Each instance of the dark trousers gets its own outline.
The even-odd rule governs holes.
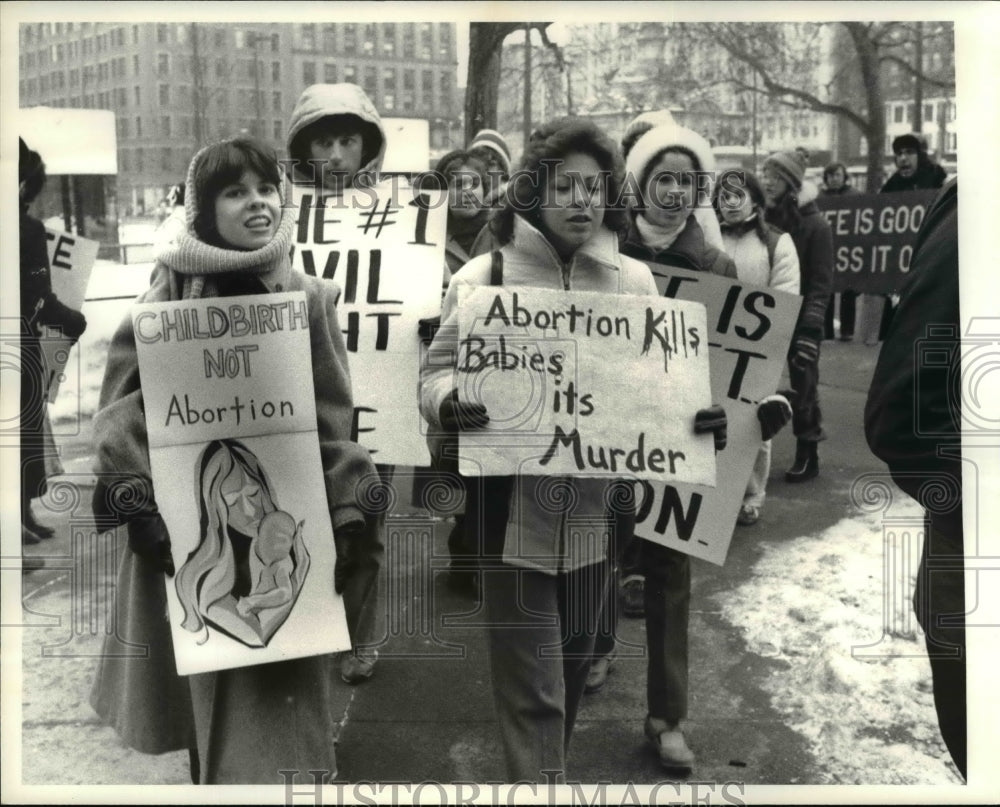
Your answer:
[[[625,557],[638,555],[638,570],[634,566],[628,573],[640,572],[645,576],[644,603],[647,644],[647,707],[650,715],[673,724],[687,716],[688,698],[688,634],[691,591],[691,571],[690,556],[659,544],[636,538],[625,548]],[[617,591],[613,585],[606,599],[594,652],[594,658],[606,656],[614,647],[618,615]]]
[[[856,319],[856,304],[857,292],[850,290],[846,290],[840,293],[840,337],[853,337]],[[830,340],[836,337],[834,330],[834,316],[835,294],[831,294],[825,316],[825,337]]]
[[[798,440],[809,442],[817,442],[826,438],[822,428],[822,420],[818,397],[819,359],[818,354],[815,362],[804,362],[799,359],[789,360],[788,367],[790,384],[796,393],[795,399],[792,403],[793,416],[792,420],[793,432]]]
[[[914,607],[918,621],[925,633],[925,641],[932,673],[934,702],[941,734],[956,766],[963,777],[967,777],[967,725],[964,566],[962,525],[960,513],[957,518],[939,519],[925,518],[925,540],[914,596]]]

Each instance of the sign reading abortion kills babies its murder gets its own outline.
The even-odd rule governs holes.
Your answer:
[[[334,280],[342,290],[337,311],[348,351],[355,411],[354,439],[370,450],[379,463],[425,466],[431,463],[419,410],[413,403],[418,384],[421,343],[418,334],[418,320],[439,315],[441,277],[444,255],[447,204],[443,193],[416,190],[397,180],[323,199],[296,186],[291,200],[299,207],[293,266],[301,272]]]
[[[307,306],[303,292],[134,305],[132,315],[144,402],[155,499],[170,536],[176,575],[165,581],[177,671],[183,675],[321,654],[351,647],[342,603],[332,586],[335,552],[318,443]]]
[[[711,404],[705,309],[699,304],[653,297],[521,287],[460,288],[459,328],[461,333],[455,375],[460,400],[484,403],[490,419],[487,429],[460,433],[460,472],[464,475],[575,475],[627,477],[649,480],[684,480],[713,486],[715,479],[713,436],[694,434],[694,411]],[[690,411],[690,417],[676,417],[679,407]]]
[[[802,298],[760,287],[749,286],[725,277],[650,264],[658,286],[667,298],[698,301],[707,308],[708,328],[706,340],[710,356],[712,401],[723,406],[727,415],[727,447],[716,456],[718,471],[714,488],[702,484],[639,482],[636,535],[720,565],[724,563],[738,512],[761,442],[760,425],[756,415],[758,402],[774,392],[778,385]],[[677,417],[693,418],[695,408],[671,397]]]
[[[849,289],[864,293],[883,294],[897,292],[907,276],[915,240],[927,210],[936,195],[937,190],[916,190],[896,193],[819,197],[815,202],[831,226],[834,242],[834,292]]]
[[[99,243],[80,236],[46,227],[46,233],[52,290],[61,302],[70,308],[80,310],[83,304],[90,275],[98,253]],[[40,343],[46,370],[47,387],[46,396],[50,403],[55,400],[73,342],[62,334],[60,329],[43,326],[43,337]]]

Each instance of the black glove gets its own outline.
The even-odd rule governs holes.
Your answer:
[[[727,443],[727,418],[724,408],[719,405],[714,406],[696,411],[694,429],[696,434],[703,434],[711,431],[714,436],[715,448],[717,452],[723,450]]]
[[[365,539],[365,521],[350,521],[336,530],[334,536],[336,555],[334,571],[334,589],[337,594],[342,594],[349,580],[357,569],[359,556],[358,547]]]
[[[774,394],[763,399],[758,406],[757,415],[761,425],[761,432],[762,440],[766,441],[771,439],[776,434],[788,423],[792,416],[791,406],[787,399],[781,394]]]
[[[804,336],[797,336],[793,342],[793,351],[790,360],[791,362],[800,366],[817,362],[819,354],[819,345],[818,341],[810,337]]]
[[[484,405],[464,402],[459,401],[457,389],[453,389],[450,395],[444,399],[439,408],[439,419],[443,430],[451,432],[484,428],[490,421]]]
[[[170,548],[170,540],[165,523],[160,515],[156,514],[136,516],[127,523],[128,545],[131,551],[151,564],[156,570],[164,573],[169,577],[174,577],[175,569]]]
[[[432,340],[440,327],[441,323],[441,315],[434,317],[418,320],[418,335],[423,340]]]
[[[79,311],[71,308],[60,301],[53,292],[45,297],[43,306],[38,317],[39,322],[47,326],[61,329],[63,336],[74,341],[78,340],[86,329],[87,323],[85,316]]]
[[[793,389],[790,388],[786,389],[780,389],[776,391],[776,394],[785,398],[794,409],[794,407],[799,397],[798,392]]]

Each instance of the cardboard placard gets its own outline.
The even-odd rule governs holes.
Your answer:
[[[799,296],[747,285],[730,278],[649,264],[658,286],[666,297],[701,302],[707,309],[712,401],[725,407],[727,418],[727,446],[718,456],[715,488],[697,484],[677,483],[639,483],[636,535],[720,565],[724,563],[738,512],[761,441],[760,425],[756,415],[758,402],[776,391],[801,303]],[[695,407],[688,407],[683,416],[693,418]]]
[[[314,193],[295,186],[291,200],[299,208],[292,268],[336,281],[342,291],[337,310],[348,349],[355,411],[355,439],[371,451],[376,461],[387,464],[425,466],[431,463],[422,422],[413,398],[418,385],[421,342],[418,335],[418,321],[440,313],[440,283],[444,254],[447,202],[443,192],[418,192],[396,176],[393,181],[321,200]]]
[[[134,305],[132,313],[144,401],[155,498],[170,535],[176,575],[165,582],[177,669],[181,675],[260,664],[350,648],[342,599],[333,590],[334,545],[318,443],[307,306],[304,292]]]
[[[831,227],[834,243],[834,291],[854,290],[860,293],[885,294],[897,292],[906,278],[917,233],[938,190],[917,190],[883,194],[853,194],[845,196],[821,196],[815,201]]]
[[[460,471],[465,475],[581,475],[696,482],[706,485],[715,484],[715,462],[712,436],[693,433],[694,411],[711,404],[705,308],[700,304],[654,297],[523,287],[461,287],[459,289],[459,342],[455,378],[460,400],[484,403],[491,419],[487,429],[460,433]],[[676,418],[670,414],[678,401],[686,401],[692,418]]]
[[[90,275],[97,257],[99,246],[98,242],[80,236],[46,227],[46,233],[52,290],[62,303],[78,311],[82,308]],[[46,397],[49,402],[55,401],[69,355],[74,342],[63,335],[59,329],[43,326],[40,342],[47,380]]]

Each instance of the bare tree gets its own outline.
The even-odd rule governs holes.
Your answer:
[[[193,112],[192,133],[196,150],[211,139],[209,129],[209,113],[215,100],[225,94],[227,82],[233,74],[234,64],[215,59],[216,70],[214,77],[209,78],[209,69],[210,59],[202,54],[202,50],[205,46],[203,28],[193,21],[190,26],[192,91],[192,108]]]

